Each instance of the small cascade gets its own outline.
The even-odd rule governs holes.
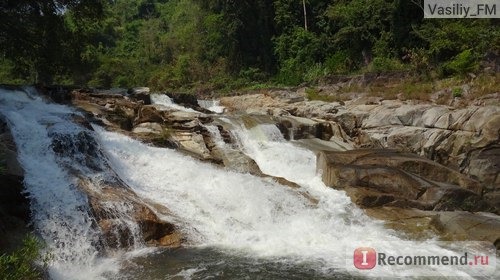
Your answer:
[[[224,113],[225,107],[220,105],[220,101],[218,100],[198,100],[198,102],[199,106],[206,109],[211,111],[215,113],[221,114]]]
[[[248,129],[248,133],[252,134],[252,138],[253,137],[260,140],[261,141],[274,141],[281,142],[285,141],[285,139],[283,135],[276,125],[272,124],[258,124]]]
[[[220,132],[218,127],[215,125],[204,125],[204,126],[210,134],[213,140],[217,147],[222,149],[226,147],[226,144],[223,139]]]
[[[170,97],[168,95],[164,94],[151,94],[150,96],[153,104],[159,105],[164,108],[168,110],[169,109],[178,110],[176,111],[193,112],[197,112],[191,108],[187,108],[183,106],[174,103]]]

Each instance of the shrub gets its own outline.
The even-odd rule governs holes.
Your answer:
[[[465,75],[468,73],[474,72],[478,70],[479,65],[476,58],[470,49],[469,49],[462,52],[456,56],[449,62],[444,65],[444,74],[454,74]]]
[[[354,62],[350,59],[349,54],[345,51],[338,51],[333,54],[326,59],[325,64],[326,69],[331,73],[336,74],[344,74],[354,70]]]
[[[368,67],[367,70],[370,72],[374,72],[378,73],[381,72],[394,71],[401,70],[405,67],[398,60],[390,58],[384,57],[375,57]]]
[[[303,81],[302,76],[302,72],[296,62],[295,59],[289,59],[285,61],[284,61],[281,66],[279,72],[277,76],[277,81],[282,84],[287,85],[295,86],[300,84]]]
[[[458,87],[452,89],[452,93],[453,97],[460,97],[462,96],[462,92],[463,92],[462,88]]]

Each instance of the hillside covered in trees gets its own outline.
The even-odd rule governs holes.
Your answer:
[[[57,0],[47,1],[2,1],[0,11],[0,83],[19,83],[72,84],[99,87],[126,87],[147,85],[158,90],[173,89],[194,89],[201,91],[243,87],[264,83],[283,85],[297,85],[331,75],[371,72],[412,71],[424,79],[460,75],[482,71],[481,62],[488,56],[498,57],[500,48],[500,21],[496,19],[423,19],[422,1],[392,0],[338,0],[332,1],[310,0],[232,0]]]

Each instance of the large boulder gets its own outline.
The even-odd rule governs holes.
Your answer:
[[[500,217],[496,215],[481,213],[473,213],[458,211],[454,212],[440,212],[432,218],[431,225],[439,231],[445,238],[455,240],[479,240],[488,241],[495,245],[498,251],[500,248]]]
[[[81,180],[79,184],[80,188],[87,194],[91,211],[95,219],[103,234],[103,242],[108,249],[124,248],[143,243],[156,246],[179,247],[182,242],[182,236],[172,223],[159,219],[155,211],[130,190],[118,183],[103,182],[104,186],[100,186],[98,190],[90,181]],[[120,208],[120,213],[114,209]]]
[[[385,226],[403,233],[413,239],[423,239],[434,238],[438,235],[441,240],[452,241],[474,240],[481,241],[486,241],[496,246],[497,250],[500,250],[500,217],[496,215],[488,213],[473,213],[461,211],[446,212],[440,211],[424,211],[416,209],[403,209],[396,207],[376,207],[365,210],[366,214],[374,218],[385,221]]]
[[[411,207],[426,210],[448,210],[484,211],[499,212],[496,208],[482,198],[483,188],[480,183],[458,172],[427,159],[416,155],[381,149],[363,149],[340,152],[319,152],[317,162],[317,167],[322,174],[322,178],[326,185],[340,189],[345,189],[355,203],[363,207],[375,207],[385,205],[389,205],[401,207]]]

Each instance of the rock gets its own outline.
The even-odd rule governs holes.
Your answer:
[[[6,122],[4,122],[0,117],[0,167],[4,167],[4,170],[0,172],[6,175],[11,175],[19,177],[24,177],[24,172],[20,164],[17,159],[17,151],[16,146]]]
[[[500,190],[500,144],[498,145],[493,145],[480,149],[471,151],[467,160],[468,166],[466,170],[465,169],[466,173],[476,178],[480,178],[483,182],[487,182],[489,183],[484,185],[487,190]]]
[[[48,134],[52,139],[51,148],[58,156],[67,158],[73,161],[83,163],[88,167],[96,171],[102,171],[103,167],[101,163],[99,146],[89,131],[85,130],[73,131],[75,133],[69,133],[65,131],[66,127],[56,124],[48,129]]]
[[[443,240],[454,241],[473,240],[490,242],[500,249],[499,243],[500,237],[500,217],[496,215],[487,213],[474,213],[459,211],[450,212],[430,211],[425,211],[414,209],[403,209],[395,207],[377,207],[364,210],[367,214],[374,218],[384,220],[387,227],[403,232],[409,237],[413,239],[424,239],[433,238],[437,235]]]
[[[51,86],[40,85],[36,87],[36,91],[48,97],[53,101],[60,104],[67,104],[71,102],[72,98],[71,91],[72,93],[73,88],[69,86],[68,86],[55,85]]]
[[[163,123],[164,121],[163,113],[162,112],[157,110],[153,105],[145,105],[147,106],[142,106],[138,111],[138,113],[133,122],[135,126],[142,123]]]
[[[424,211],[416,209],[404,209],[397,207],[387,207],[378,207],[365,209],[365,213],[371,217],[384,221],[384,225],[401,233],[403,233],[411,239],[424,240],[437,237],[435,236],[442,233],[432,226],[432,222],[437,213],[433,211]]]
[[[0,174],[0,255],[6,252],[9,252],[17,248],[22,244],[22,240],[30,230],[29,224],[30,212],[30,202],[27,196],[24,192],[23,177],[10,174]]]
[[[182,242],[182,236],[173,224],[159,219],[156,213],[147,205],[142,201],[131,191],[125,187],[112,182],[102,182],[102,186],[98,191],[89,181],[81,180],[78,185],[87,195],[92,213],[103,233],[105,247],[111,249],[126,248],[138,243],[144,243],[157,246],[179,246]],[[122,212],[119,216],[115,210],[116,206],[120,208]]]
[[[142,101],[144,105],[151,105],[150,90],[148,87],[135,87],[137,88],[132,88],[128,90],[129,97],[134,100],[137,101]]]
[[[202,135],[197,133],[188,132],[174,131],[171,136],[179,144],[179,148],[184,151],[200,159],[207,160],[213,159],[205,143],[205,141]]]
[[[181,105],[185,107],[196,109],[200,107],[198,103],[198,99],[197,99],[196,95],[187,93],[167,93],[168,96],[177,104]]]
[[[433,217],[431,224],[448,239],[455,240],[475,240],[488,241],[496,245],[498,251],[500,248],[499,244],[500,236],[500,217],[496,215],[484,213],[471,213],[459,211],[453,212],[441,212]]]
[[[489,192],[485,194],[484,193],[484,198],[489,204],[494,206],[498,209],[500,209],[500,190],[497,190]]]
[[[160,134],[163,132],[164,128],[158,123],[155,123],[147,122],[145,123],[141,123],[134,127],[132,131],[132,132],[137,134],[141,134],[145,133],[146,134]]]
[[[297,143],[315,152],[326,151],[343,151],[352,150],[352,146],[348,143],[342,142],[340,138],[333,137],[328,141],[327,141],[315,138],[307,139],[301,139],[297,141]]]
[[[322,174],[322,179],[327,186],[346,190],[350,194],[353,201],[362,207],[375,207],[385,205],[391,205],[401,207],[411,207],[426,210],[447,210],[488,211],[496,213],[499,211],[481,197],[483,189],[479,183],[451,169],[447,168],[427,159],[412,154],[408,154],[387,150],[376,150],[366,149],[341,152],[320,152],[318,156],[317,167]]]
[[[17,248],[22,244],[22,240],[31,229],[28,225],[30,214],[30,202],[27,196],[28,194],[24,193],[23,177],[24,173],[22,168],[17,159],[17,150],[11,134],[6,122],[0,117],[0,256],[4,253],[8,253]]]
[[[172,123],[183,123],[190,122],[200,117],[203,118],[203,117],[207,117],[201,114],[202,113],[194,112],[177,111],[173,111],[171,112],[165,112],[165,118],[167,122]],[[206,123],[206,118],[205,121]]]

